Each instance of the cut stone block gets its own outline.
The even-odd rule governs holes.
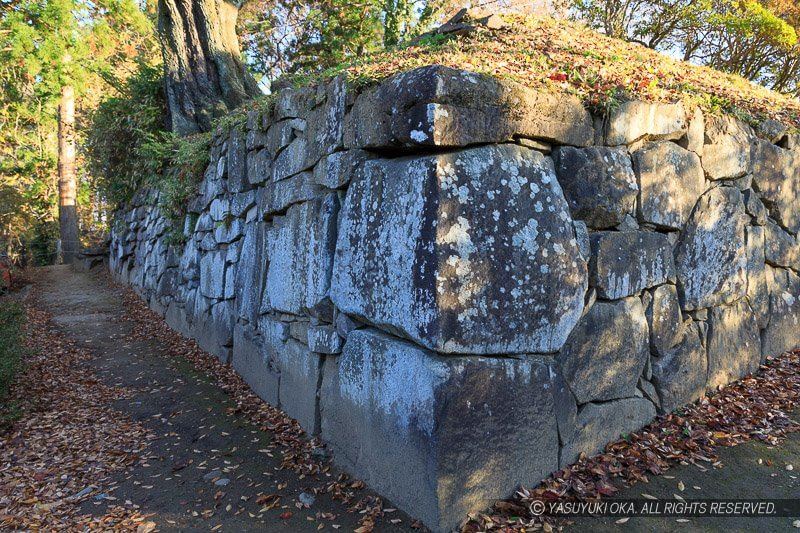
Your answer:
[[[470,512],[486,508],[496,499],[510,496],[518,486],[533,484],[558,468],[558,439],[550,358],[530,357],[515,359],[464,357],[442,357],[371,329],[351,331],[341,356],[327,360],[322,387],[322,436],[333,451],[335,461],[435,531],[450,531]]]
[[[672,248],[667,237],[659,233],[627,231],[625,232],[597,232],[590,235],[592,255],[589,267],[591,286],[595,287],[602,298],[613,300],[637,294],[643,289],[662,284],[675,279],[675,269]]]
[[[712,308],[709,316],[708,347],[708,389],[715,389],[738,379],[757,370],[761,359],[759,330],[755,317],[746,300],[741,300],[730,306]]]
[[[349,148],[381,148],[423,146],[456,147],[478,144],[511,141],[517,136],[576,146],[592,145],[594,134],[591,117],[577,98],[571,95],[537,92],[515,83],[480,74],[434,65],[419,68],[395,75],[378,86],[359,95],[346,119],[345,130],[345,146]]]
[[[742,176],[751,171],[751,144],[754,140],[751,128],[733,117],[709,115],[706,119],[705,144],[703,148],[702,164],[706,174],[711,180],[734,179]]]
[[[247,383],[256,395],[266,402],[275,407],[279,406],[279,385],[280,375],[276,372],[264,346],[264,339],[257,332],[253,326],[236,323],[234,330],[232,364],[235,370]]]
[[[796,271],[800,270],[800,244],[796,237],[787,233],[772,221],[768,221],[765,227],[765,259],[767,263],[773,266],[790,268]]]
[[[760,329],[766,328],[769,316],[769,295],[766,282],[765,231],[765,227],[750,226],[746,227],[747,250],[747,299],[756,317],[757,322]]]
[[[637,296],[615,302],[596,302],[577,324],[557,358],[564,377],[579,404],[594,401],[604,401],[633,396],[637,382],[649,356],[649,340],[647,323],[641,301]]]
[[[650,343],[652,351],[657,355],[663,356],[679,342],[683,323],[677,289],[674,285],[666,284],[658,287],[652,291],[652,299],[646,311],[650,334]]]
[[[336,328],[332,325],[310,325],[307,331],[307,339],[309,348],[312,352],[324,354],[337,354],[341,352],[342,346],[342,339],[337,333]]]
[[[745,296],[746,288],[747,256],[745,242],[745,225],[750,221],[745,212],[741,191],[730,187],[716,187],[704,194],[700,199],[682,235],[675,252],[675,260],[678,276],[678,289],[681,294],[685,310],[700,309],[733,302]]]
[[[557,176],[574,218],[585,221],[588,226],[597,229],[611,228],[621,223],[625,215],[633,213],[638,188],[629,155],[625,149],[598,147],[592,147],[581,149],[570,147],[556,149],[554,155]]]
[[[602,451],[606,444],[620,439],[626,434],[641,429],[655,418],[656,414],[655,406],[649,400],[642,398],[628,398],[602,403],[590,403],[580,408],[578,412],[576,424],[573,436],[563,448],[561,454],[561,465],[568,465],[574,463],[579,457],[581,453],[591,456]]]
[[[281,409],[297,421],[304,430],[311,435],[318,435],[320,427],[320,420],[318,394],[318,387],[321,382],[323,357],[310,351],[307,346],[290,338],[281,349],[275,350],[274,361],[280,373],[279,399]]]
[[[671,142],[648,143],[633,154],[633,165],[641,188],[639,207],[640,220],[661,227],[675,229],[682,229],[687,221],[696,202],[705,190],[705,179],[698,155],[686,150]]]
[[[786,150],[765,141],[759,140],[753,146],[753,168],[754,186],[759,193],[771,216],[784,228],[795,234],[800,230],[800,211],[797,207],[800,202],[800,154],[794,151]]]
[[[605,138],[606,144],[610,146],[627,145],[642,138],[670,140],[681,138],[685,133],[687,126],[686,112],[682,104],[651,103],[642,101],[626,101],[610,112],[606,125]]]
[[[515,145],[499,145],[423,157],[368,161],[362,166],[348,192],[342,215],[332,283],[332,298],[339,310],[412,339],[422,345],[443,353],[500,354],[517,353],[551,353],[559,349],[580,315],[587,286],[586,266],[578,248],[568,207],[553,172],[552,162],[540,153]]]
[[[800,347],[800,277],[788,270],[769,268],[767,275],[767,282],[769,294],[769,322],[766,328],[762,333],[762,356],[777,356],[787,351]]]
[[[683,337],[677,345],[659,357],[653,358],[652,375],[652,380],[659,398],[660,404],[659,412],[668,413],[699,398],[704,394],[707,381],[707,366],[706,353],[701,340],[698,329],[690,320],[681,327]]]

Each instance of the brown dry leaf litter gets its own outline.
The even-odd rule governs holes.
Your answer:
[[[85,364],[91,356],[55,330],[48,314],[27,303],[26,345],[29,351],[24,360],[24,369],[12,387],[10,400],[16,402],[22,410],[22,416],[8,431],[0,436],[0,530],[136,530],[147,523],[147,517],[139,513],[132,504],[112,507],[104,516],[91,517],[79,515],[78,504],[95,495],[101,486],[106,493],[114,489],[108,486],[109,476],[139,463],[150,436],[142,427],[109,406],[111,401],[126,398],[126,390],[104,386]]]
[[[440,45],[414,46],[373,55],[342,67],[353,79],[371,82],[415,67],[437,64],[474,71],[513,80],[531,88],[577,94],[589,107],[604,108],[621,99],[631,98],[665,102],[683,101],[690,106],[699,106],[708,111],[724,111],[737,114],[748,120],[776,119],[790,126],[800,127],[800,101],[774,92],[736,76],[677,60],[639,45],[607,37],[576,23],[536,17],[506,17],[511,24],[502,30],[479,27],[464,35],[453,36]],[[329,74],[335,74],[343,69],[335,69]]]
[[[282,411],[266,403],[254,393],[239,375],[228,365],[222,363],[215,357],[203,351],[194,340],[178,335],[129,288],[124,288],[124,304],[126,313],[123,319],[131,325],[133,338],[155,340],[167,347],[170,356],[186,359],[198,370],[210,377],[235,402],[235,407],[229,409],[230,413],[244,417],[261,430],[271,434],[271,441],[263,451],[281,458],[281,468],[293,472],[315,486],[309,491],[315,494],[329,493],[333,499],[342,503],[349,512],[360,514],[358,533],[370,533],[381,520],[392,520],[391,510],[385,510],[381,497],[359,494],[366,486],[363,481],[353,479],[343,473],[334,478],[326,476],[331,473],[331,465],[322,452],[323,446],[317,439],[310,439],[297,422],[289,417]],[[286,521],[292,517],[292,512],[283,510],[279,505],[281,494],[255,494],[256,501],[280,514],[276,517]],[[318,521],[328,521],[336,528],[336,515],[329,513],[318,513]],[[416,521],[410,526],[418,529],[423,527]]]
[[[711,397],[706,397],[691,405],[658,419],[647,427],[607,446],[604,453],[581,461],[552,475],[536,488],[519,490],[514,499],[497,503],[491,512],[474,517],[463,529],[469,532],[492,530],[512,531],[552,527],[529,515],[528,505],[535,500],[551,501],[556,499],[591,500],[615,494],[620,485],[628,486],[641,481],[647,482],[648,476],[664,474],[674,464],[689,463],[705,468],[720,467],[715,449],[721,446],[734,446],[755,438],[775,446],[789,433],[800,430],[800,425],[787,414],[800,406],[800,349],[767,361],[757,374],[731,384]]]

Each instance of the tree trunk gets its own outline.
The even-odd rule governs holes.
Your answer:
[[[75,103],[73,86],[66,85],[61,88],[61,99],[59,107],[58,145],[59,211],[60,238],[62,243],[62,255],[64,263],[72,263],[76,253],[79,249],[78,221],[76,197],[77,188],[76,177],[76,149],[74,123],[75,119],[74,113]]]
[[[180,136],[210,130],[212,119],[224,114],[260,92],[256,83],[243,64],[235,28],[240,4],[225,0],[158,0],[158,28],[165,68],[166,90],[172,131]]]

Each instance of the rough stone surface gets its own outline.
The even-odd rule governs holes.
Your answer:
[[[762,357],[778,355],[790,350],[800,347],[800,278],[793,272],[782,269],[769,268],[767,274],[767,283],[769,294],[769,323],[762,333]]]
[[[587,284],[586,265],[579,252],[566,202],[555,178],[551,161],[537,152],[514,145],[500,145],[414,159],[376,160],[366,162],[348,191],[337,244],[332,293],[333,301],[342,311],[404,335],[429,348],[446,353],[548,353],[558,350],[580,315]]]
[[[232,358],[232,366],[244,379],[256,394],[269,404],[277,407],[279,403],[279,391],[280,375],[276,372],[264,347],[264,341],[253,326],[236,324],[234,331],[234,337],[233,342],[235,347]]]
[[[705,144],[703,148],[702,164],[706,174],[711,180],[732,179],[740,177],[748,173],[751,168],[751,144],[753,140],[753,133],[749,127],[733,117],[709,115],[706,120]]]
[[[677,290],[674,285],[666,284],[658,287],[652,291],[652,298],[646,309],[646,314],[648,322],[650,335],[650,343],[652,350],[656,355],[663,356],[673,348],[680,339],[682,323],[683,322]]]
[[[690,320],[681,327],[682,338],[678,344],[658,357],[654,358],[652,368],[652,380],[659,399],[660,405],[659,412],[668,413],[676,408],[698,399],[705,391],[707,380],[707,365],[706,354],[698,330]]]
[[[651,421],[656,415],[655,407],[650,401],[642,398],[628,398],[602,403],[590,403],[582,407],[578,413],[574,433],[562,450],[562,464],[570,464],[576,461],[582,452],[590,456],[602,450],[606,443],[620,439],[622,435],[638,430]]]
[[[800,229],[800,211],[796,208],[800,200],[800,157],[796,152],[783,149],[765,141],[758,141],[753,146],[753,166],[754,184],[770,214],[781,226],[796,234]]]
[[[647,321],[639,298],[634,297],[615,302],[596,302],[576,326],[558,357],[564,378],[580,404],[592,401],[604,401],[633,396],[638,378],[644,367],[649,354]]]
[[[591,117],[574,96],[533,91],[514,83],[479,74],[438,66],[428,66],[395,75],[374,89],[360,94],[346,120],[345,145],[350,148],[377,148],[420,146],[457,147],[473,144],[509,141],[518,136],[578,146],[590,145],[594,136]]]
[[[755,317],[746,300],[741,300],[730,306],[712,308],[709,316],[708,347],[708,389],[714,389],[753,372],[757,369],[761,359],[759,330]]]
[[[602,298],[613,300],[637,294],[643,289],[655,286],[675,279],[675,268],[671,244],[664,235],[651,232],[598,232],[590,235],[592,255],[589,267],[591,286],[595,287]]]
[[[643,138],[654,139],[677,139],[684,135],[687,127],[686,113],[682,104],[651,103],[640,101],[629,101],[623,103],[611,112],[606,124],[605,141],[609,146],[626,145]]]
[[[744,297],[746,290],[747,256],[745,242],[745,228],[748,218],[745,213],[742,195],[737,189],[726,187],[715,187],[701,197],[681,237],[675,255],[679,289],[683,302],[683,308],[687,310],[699,309],[732,302]]]
[[[674,143],[665,141],[647,144],[633,154],[633,163],[640,189],[639,214],[640,220],[663,228],[681,229],[685,224],[697,200],[705,190],[705,180],[699,157],[694,153],[680,147]]]
[[[776,224],[769,220],[765,227],[765,259],[767,263],[773,266],[790,268],[796,271],[800,270],[800,243],[795,236],[788,234]]]
[[[570,147],[564,147],[557,150],[554,155],[557,176],[574,218],[585,221],[588,226],[597,229],[611,228],[621,223],[625,215],[633,212],[638,189],[628,153],[625,149],[619,149],[600,147],[592,147],[581,149]]]
[[[545,358],[499,359],[464,357],[441,357],[373,330],[358,330],[350,333],[342,354],[326,366],[322,391],[322,436],[331,446],[336,461],[403,508],[415,509],[418,517],[435,531],[447,531],[456,526],[468,512],[484,508],[501,495],[510,493],[524,480],[541,479],[558,466],[558,437],[555,417],[551,371]],[[367,427],[372,429],[363,439],[356,439]]]
[[[303,429],[311,435],[315,435],[319,433],[320,420],[319,415],[318,386],[322,377],[322,364],[324,360],[319,354],[312,353],[305,345],[290,338],[285,344],[275,350],[273,357],[280,376],[279,398],[280,406],[288,415],[298,421]]]

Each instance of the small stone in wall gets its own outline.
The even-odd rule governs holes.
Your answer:
[[[688,219],[694,205],[705,190],[705,180],[699,157],[694,153],[684,149],[672,142],[663,141],[646,144],[633,154],[633,164],[641,189],[639,208],[640,220],[661,227],[673,229],[682,229]]]
[[[554,154],[556,172],[573,217],[583,221],[592,229],[605,229],[618,225],[623,219],[625,215],[633,212],[638,189],[628,153],[625,149],[598,147],[583,148],[563,147],[557,149]]]
[[[605,401],[633,396],[638,378],[641,374],[649,354],[649,340],[647,323],[641,301],[637,296],[615,302],[596,302],[578,323],[572,332],[557,358],[564,377],[579,404],[594,401]]]
[[[653,103],[641,101],[628,101],[623,103],[611,112],[606,122],[605,137],[606,144],[611,146],[628,145],[643,138],[652,139],[674,140],[683,136],[686,132],[687,122],[685,110],[682,104]]]
[[[336,329],[333,325],[309,325],[307,333],[307,340],[309,348],[312,352],[327,354],[337,354],[341,352],[342,344],[342,338],[337,334]]]
[[[613,300],[637,294],[643,289],[655,286],[675,279],[675,268],[671,246],[666,236],[654,232],[634,231],[624,232],[597,232],[590,235],[592,255],[589,266],[591,286],[595,287],[602,298]]]

